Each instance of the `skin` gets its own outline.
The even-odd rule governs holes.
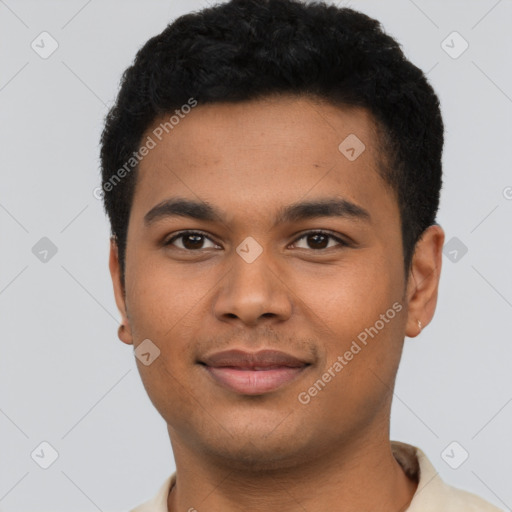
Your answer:
[[[389,437],[391,398],[405,337],[415,337],[432,319],[436,305],[445,232],[437,225],[429,227],[418,242],[407,282],[404,273],[399,211],[395,195],[376,171],[379,156],[373,118],[365,109],[334,106],[314,99],[283,96],[236,104],[199,105],[141,161],[129,223],[126,258],[125,290],[121,281],[116,244],[111,240],[110,268],[116,301],[122,317],[119,339],[135,347],[149,338],[162,352],[148,367],[137,361],[141,377],[150,399],[167,423],[177,470],[177,483],[168,497],[168,511],[206,510],[213,512],[280,510],[284,512],[338,510],[342,502],[344,512],[406,510],[418,485],[407,477],[392,455]],[[272,392],[257,396],[238,394],[217,384],[197,362],[205,354],[232,348],[254,351],[266,348],[282,350],[313,363],[298,378]],[[370,221],[348,217],[324,216],[274,225],[279,209],[303,200],[345,198],[370,212]],[[308,390],[366,328],[373,325],[397,301],[403,308],[307,405],[298,402],[298,394]],[[179,216],[162,218],[147,227],[144,215],[160,202],[173,197],[203,201],[223,211],[222,221],[205,221]],[[355,161],[349,161],[337,148],[349,134],[356,134],[367,148]],[[260,257],[248,264],[235,250],[250,235],[263,248]],[[201,230],[207,238],[176,240],[169,246],[163,244],[180,230]],[[343,246],[330,237],[316,241],[303,235],[324,229],[350,243]],[[143,137],[149,136],[162,120],[158,119]]]

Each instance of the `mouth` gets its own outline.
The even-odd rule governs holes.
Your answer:
[[[266,350],[255,353],[251,353],[240,350],[232,350],[211,355],[199,362],[205,369],[214,382],[235,393],[247,395],[258,395],[273,392],[296,379],[312,364],[282,352]]]

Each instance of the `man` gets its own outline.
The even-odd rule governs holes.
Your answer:
[[[112,226],[110,265],[116,301],[122,317],[118,338],[134,347],[141,378],[150,398],[167,424],[177,470],[165,481],[156,497],[134,511],[326,511],[498,511],[481,498],[443,483],[421,449],[388,439],[393,388],[405,337],[416,337],[432,319],[436,305],[445,232],[435,221],[440,197],[443,128],[438,99],[421,71],[405,59],[397,42],[383,32],[378,22],[352,10],[291,0],[236,0],[179,18],[140,50],[133,65],[125,72],[117,102],[107,118],[101,149],[104,201]]]

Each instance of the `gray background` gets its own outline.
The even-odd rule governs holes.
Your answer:
[[[118,319],[107,266],[109,229],[100,203],[92,194],[99,183],[98,144],[103,118],[116,95],[120,75],[132,60],[137,49],[179,14],[205,6],[207,1],[42,1],[0,0],[0,130],[1,152],[0,215],[1,234],[0,269],[0,511],[122,511],[152,496],[175,467],[165,425],[147,398],[136,369],[132,349],[117,340]],[[445,255],[436,318],[417,339],[406,341],[392,413],[392,437],[422,447],[447,482],[470,490],[509,511],[512,504],[512,443],[511,320],[512,306],[511,238],[512,198],[511,150],[512,74],[510,66],[512,5],[511,0],[453,1],[397,0],[390,2],[360,0],[349,5],[379,19],[387,30],[401,42],[409,59],[426,71],[440,97],[446,126],[445,173],[439,221],[452,241]],[[43,440],[53,445],[60,457],[47,469],[42,469],[30,456]],[[448,55],[440,44],[455,30],[470,44],[458,59]],[[58,42],[58,50],[45,60],[30,47],[45,30]],[[467,450],[469,458],[455,470],[440,455],[453,440],[457,442],[448,460],[453,466]],[[58,248],[41,261],[44,236]],[[463,42],[452,37],[446,40],[452,54],[460,52]]]

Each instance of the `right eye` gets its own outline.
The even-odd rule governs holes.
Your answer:
[[[164,246],[169,246],[173,245],[178,248],[183,250],[190,251],[195,251],[206,248],[208,249],[215,248],[219,248],[219,246],[214,242],[205,234],[201,232],[195,231],[183,231],[176,234],[166,241],[164,242]],[[204,243],[206,240],[210,241],[213,245],[209,247],[204,247]],[[179,240],[181,241],[177,244],[174,243]]]

